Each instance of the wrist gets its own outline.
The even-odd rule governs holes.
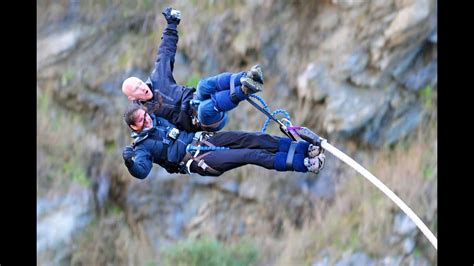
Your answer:
[[[167,28],[170,29],[176,30],[177,29],[177,25],[176,22],[170,22],[169,24],[168,22]]]
[[[133,159],[127,159],[129,160],[125,160],[125,164],[127,167],[128,168],[132,167],[134,163]]]

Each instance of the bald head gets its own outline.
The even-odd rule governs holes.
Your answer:
[[[140,100],[144,101],[149,100],[153,97],[153,95],[151,91],[147,85],[140,79],[136,77],[129,77],[123,82],[122,87],[122,92],[127,96],[129,100],[133,101],[134,100]]]

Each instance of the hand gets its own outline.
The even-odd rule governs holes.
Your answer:
[[[123,149],[122,156],[127,167],[129,167],[133,165],[134,161],[133,160],[134,155],[135,157],[135,152],[132,146],[127,146]]]
[[[163,11],[162,13],[167,21],[168,24],[174,24],[178,25],[180,21],[181,17],[181,12],[178,10],[174,9],[170,7],[166,7]]]

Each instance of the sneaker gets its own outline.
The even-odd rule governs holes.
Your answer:
[[[242,85],[242,91],[246,94],[251,94],[262,91],[263,87],[263,86],[261,83],[257,82],[251,78],[247,76],[240,78],[240,81]]]
[[[263,71],[260,65],[258,64],[253,66],[252,66],[250,70],[247,72],[247,76],[254,80],[255,81],[263,85],[264,84],[264,80]]]
[[[304,160],[304,165],[307,167],[308,171],[316,174],[320,172],[323,169],[325,161],[325,157],[324,153],[321,153],[319,156],[311,158],[310,157],[306,157]]]
[[[322,148],[320,146],[316,145],[310,144],[308,148],[308,156],[312,158],[317,156],[322,152]]]

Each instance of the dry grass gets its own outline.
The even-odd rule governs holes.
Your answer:
[[[323,207],[316,209],[315,219],[304,226],[303,230],[296,230],[289,227],[286,245],[276,265],[308,265],[312,263],[317,255],[323,253],[328,254],[332,264],[345,252],[359,250],[363,250],[375,258],[402,253],[398,246],[392,246],[388,240],[392,232],[394,214],[401,211],[395,204],[373,185],[360,175],[350,176],[337,188],[334,203],[324,202],[316,205]],[[433,232],[437,236],[437,141],[436,122],[423,125],[419,128],[417,133],[400,143],[391,150],[387,149],[376,152],[364,160],[363,165],[391,189],[420,217]],[[422,254],[432,261],[436,261],[436,252],[419,231],[417,246],[417,250],[422,250]]]
[[[141,233],[134,233],[126,223],[125,213],[120,210],[114,210],[103,217],[92,223],[79,235],[75,237],[73,250],[71,257],[71,265],[144,265],[151,261],[156,261],[156,257],[142,228]],[[136,225],[140,228],[140,224]]]

